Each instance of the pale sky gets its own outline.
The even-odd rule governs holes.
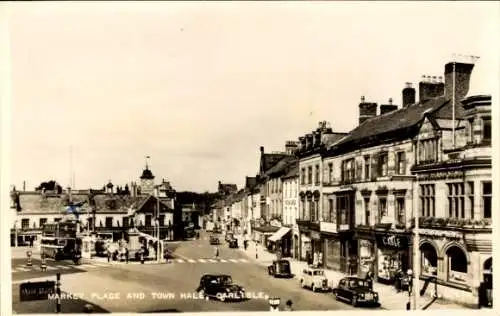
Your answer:
[[[177,190],[216,191],[218,180],[242,186],[246,175],[256,175],[259,164],[259,147],[264,146],[267,151],[281,151],[286,140],[293,140],[315,128],[318,121],[328,120],[335,131],[346,132],[357,126],[359,97],[364,95],[368,101],[386,103],[391,96],[396,104],[401,105],[401,90],[407,81],[417,84],[422,74],[442,76],[445,64],[454,53],[480,56],[472,75],[471,92],[491,94],[498,84],[498,2],[430,2],[349,2],[278,3],[249,2],[237,3],[97,2],[10,3],[11,113],[11,183],[20,188],[24,180],[30,190],[43,181],[54,179],[64,186],[69,184],[71,146],[76,188],[100,187],[110,179],[120,186],[138,179],[144,166],[144,156],[151,155],[151,168],[158,180],[167,178]]]

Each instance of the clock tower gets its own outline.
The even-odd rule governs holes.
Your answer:
[[[144,169],[140,178],[140,186],[141,194],[152,195],[154,194],[154,180],[155,178],[153,174],[149,168],[147,160],[146,159],[146,164],[145,169]]]

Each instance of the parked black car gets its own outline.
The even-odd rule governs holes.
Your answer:
[[[272,265],[268,266],[268,274],[277,278],[293,278],[293,274],[291,273],[291,269],[290,262],[287,260],[277,260],[273,261]]]
[[[351,303],[353,306],[364,305],[380,306],[378,293],[372,290],[372,283],[366,280],[355,277],[347,277],[340,280],[337,287],[333,289],[333,293],[337,300],[343,300]]]
[[[240,301],[245,299],[245,291],[243,287],[239,285],[233,283],[231,276],[222,274],[216,275],[206,274],[201,277],[199,287],[195,290],[208,301],[211,298],[215,298],[221,301]]]
[[[238,248],[238,240],[236,239],[232,239],[228,241],[228,244],[229,248]]]
[[[220,245],[220,241],[218,237],[212,236],[210,238],[210,245]]]

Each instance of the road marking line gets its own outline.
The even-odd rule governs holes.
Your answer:
[[[193,259],[189,259],[188,262],[190,263],[194,263],[197,261]]]
[[[109,266],[109,264],[103,263],[93,263],[91,264],[97,267],[104,267]]]
[[[199,262],[205,263],[206,261],[203,259],[198,259]]]
[[[70,267],[61,265],[58,265],[53,267],[64,270],[66,269],[70,269]]]
[[[209,259],[208,258],[209,262],[214,263],[216,263],[218,261],[214,259]]]
[[[220,262],[227,263],[225,262],[229,262],[228,261],[224,259],[220,259]]]
[[[31,269],[20,267],[18,267],[17,270],[24,271],[24,272],[31,271]]]
[[[47,266],[46,270],[56,270],[58,269],[52,266]]]
[[[22,265],[17,266],[23,268],[24,268],[28,267],[26,265],[22,264]]]
[[[245,263],[249,261],[246,259],[239,259],[241,260],[239,261]]]
[[[180,263],[184,263],[184,260],[180,259],[176,259],[177,262]]]
[[[229,259],[231,262],[236,263],[239,261],[236,259]]]

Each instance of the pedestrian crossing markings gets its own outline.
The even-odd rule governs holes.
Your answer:
[[[224,259],[220,258],[222,259],[176,259],[172,260],[172,262],[177,263],[225,263],[246,263],[249,261],[246,259]]]

